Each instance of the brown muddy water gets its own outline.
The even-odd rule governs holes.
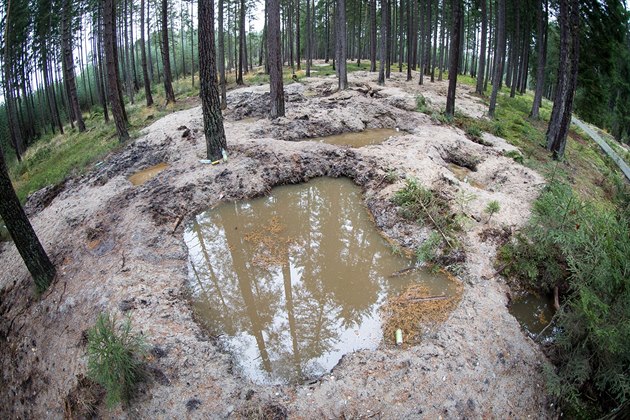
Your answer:
[[[154,177],[161,172],[170,166],[166,163],[163,162],[158,164],[137,172],[128,177],[128,180],[135,186],[141,185],[145,183]]]
[[[411,283],[420,282],[434,295],[455,293],[456,285],[441,274],[433,274],[423,270],[411,270],[401,277],[391,275],[413,265],[413,261],[392,252],[391,246],[379,233],[364,204],[361,190],[348,179],[318,178],[304,184],[276,187],[269,196],[252,200],[223,204],[198,215],[193,223],[186,228],[184,238],[189,250],[189,274],[193,305],[197,319],[211,335],[217,336],[234,357],[243,375],[258,383],[299,383],[321,375],[334,367],[344,354],[361,349],[375,349],[382,341],[380,307],[389,296],[396,294]]]
[[[552,297],[541,296],[531,293],[525,293],[525,294],[515,297],[509,305],[509,311],[519,322],[524,329],[532,335],[539,335],[543,330],[551,321],[554,314],[553,301]],[[548,328],[545,332],[545,335],[552,333],[552,329]]]
[[[398,131],[395,129],[383,128],[385,129],[372,129],[359,132],[350,132],[331,136],[309,139],[308,140],[321,142],[334,145],[342,146],[346,146],[354,148],[358,148],[366,146],[379,144],[392,137],[406,135],[407,133],[402,131]]]

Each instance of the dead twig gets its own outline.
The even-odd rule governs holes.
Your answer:
[[[172,231],[172,233],[173,235],[181,223],[184,217],[183,213],[182,215],[178,216],[175,222]]]

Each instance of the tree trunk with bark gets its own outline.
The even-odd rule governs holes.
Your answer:
[[[74,70],[74,63],[72,43],[72,32],[71,27],[72,11],[71,0],[64,0],[62,6],[61,29],[61,38],[62,54],[64,74],[64,79],[68,96],[68,101],[70,110],[70,114],[76,122],[80,132],[84,132],[86,129],[79,104],[78,99],[75,75]]]
[[[347,51],[346,17],[346,5],[345,0],[337,0],[336,29],[336,51],[337,63],[338,85],[339,90],[346,90],[348,86],[347,69],[346,69]]]
[[[462,11],[462,7],[461,0],[451,0],[451,8],[453,20],[452,27],[451,52],[449,66],[449,81],[445,114],[449,117],[453,118],[455,110],[455,99],[460,50],[460,39],[462,35],[461,27]]]
[[[540,119],[539,112],[542,101],[543,90],[544,88],[545,72],[547,48],[547,16],[548,4],[547,0],[541,0],[537,12],[537,36],[536,40],[537,46],[537,52],[538,58],[537,63],[536,84],[534,98],[530,115],[531,119]]]
[[[219,81],[221,104],[221,109],[226,109],[227,105],[226,94],[226,83],[225,60],[225,42],[223,22],[224,12],[224,0],[219,0],[218,7],[218,59]]]
[[[164,84],[166,99],[166,103],[173,103],[176,101],[174,91],[172,85],[172,78],[170,60],[169,52],[168,17],[168,0],[162,0],[161,5],[161,21],[162,43],[161,48],[163,67]]]
[[[484,92],[484,77],[486,69],[486,54],[487,46],[486,48],[487,34],[488,19],[487,10],[487,0],[481,0],[481,17],[482,21],[481,36],[481,40],[478,67],[477,74],[476,89],[476,93],[482,95]]]
[[[202,102],[202,106],[206,144],[207,159],[214,161],[221,159],[223,150],[227,151],[227,145],[222,116],[217,79],[214,28],[214,0],[199,0],[198,5],[198,16],[199,28],[198,32],[200,95]]]
[[[2,151],[0,149],[0,198],[0,216],[3,220],[10,234],[17,249],[25,263],[35,283],[38,294],[44,292],[51,283],[55,276],[55,268],[48,257],[33,229],[21,205],[10,180]]]
[[[376,15],[376,0],[369,0],[370,22],[370,59],[371,63],[370,68],[370,72],[376,72],[376,64],[377,38]]]
[[[245,57],[245,38],[246,34],[245,27],[245,17],[246,9],[245,0],[240,0],[239,23],[239,43],[238,66],[236,82],[239,85],[244,85],[243,77],[243,73],[246,72]]]
[[[104,0],[104,39],[109,97],[110,106],[114,119],[119,140],[123,142],[129,139],[126,123],[127,120],[121,91],[119,81],[120,79],[117,60],[118,54],[117,47],[116,24],[116,9],[115,0]]]
[[[141,0],[140,17],[140,39],[141,59],[141,63],[143,75],[144,86],[146,101],[146,106],[152,106],[153,100],[151,91],[150,80],[147,67],[147,61],[145,44],[144,29],[145,7],[145,0]]]
[[[379,85],[384,86],[385,84],[385,68],[387,64],[387,41],[388,37],[387,30],[387,25],[385,16],[389,7],[388,0],[380,0],[381,4],[381,28],[380,51],[380,62],[378,82]]]
[[[505,0],[498,0],[497,31],[497,46],[495,54],[495,70],[493,80],[493,88],[490,101],[489,110],[489,117],[494,118],[498,93],[502,83],[504,59],[506,44],[506,21]]]
[[[563,159],[570,123],[574,94],[577,82],[579,51],[579,0],[560,0],[560,13],[559,17],[560,33],[560,53],[558,71],[558,79],[550,122],[547,133],[547,150],[551,151],[555,160]]]
[[[285,115],[284,95],[282,73],[281,41],[280,34],[280,9],[279,0],[267,0],[268,38],[268,57],[270,80],[270,99],[271,103],[270,118],[277,118]]]

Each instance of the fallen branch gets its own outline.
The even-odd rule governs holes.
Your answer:
[[[500,267],[491,277],[486,280],[491,280],[502,273],[505,269],[509,267],[513,262],[514,261],[509,261],[509,262]]]
[[[181,215],[176,219],[174,226],[172,230],[172,234],[174,234],[183,219],[183,217],[185,216]]]
[[[454,248],[448,238],[433,218],[428,210],[422,201],[423,200],[419,200],[419,202],[425,212],[432,222],[433,224],[442,236],[447,243],[449,247],[449,248],[453,249]]]

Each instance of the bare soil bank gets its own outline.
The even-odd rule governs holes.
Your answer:
[[[230,92],[225,124],[230,150],[229,163],[213,166],[199,164],[205,149],[200,108],[175,113],[155,122],[144,135],[84,177],[67,181],[64,186],[40,191],[27,203],[35,229],[58,267],[58,279],[40,299],[34,299],[30,278],[13,245],[5,245],[0,254],[0,340],[2,344],[0,412],[3,418],[59,418],[78,407],[66,402],[68,394],[85,396],[86,357],[84,332],[102,311],[131,314],[135,330],[140,331],[153,348],[148,363],[151,378],[129,407],[110,410],[98,405],[98,416],[122,418],[241,417],[264,413],[297,418],[550,417],[540,368],[545,359],[507,310],[506,285],[492,275],[497,243],[481,233],[490,228],[523,226],[543,181],[541,176],[503,156],[500,151],[513,149],[502,140],[485,134],[492,147],[472,143],[459,129],[434,124],[428,116],[414,112],[417,93],[421,92],[438,107],[446,91],[446,81],[418,86],[416,81],[407,83],[397,72],[384,90],[376,87],[375,76],[361,71],[350,75],[351,90],[334,94],[334,78],[314,78],[304,84],[287,85],[287,117],[272,121],[262,118],[266,108],[266,87],[247,88]],[[187,255],[181,228],[198,212],[220,202],[265,194],[275,185],[302,182],[317,176],[349,177],[364,189],[365,201],[381,231],[400,246],[413,248],[421,244],[430,232],[401,218],[389,198],[404,185],[404,177],[414,176],[425,186],[440,190],[461,211],[457,196],[464,191],[476,197],[462,209],[475,220],[463,236],[467,257],[460,277],[465,285],[461,302],[445,323],[424,330],[422,344],[402,349],[383,346],[375,351],[362,351],[346,356],[330,374],[303,386],[263,386],[249,383],[234,369],[230,355],[219,349],[194,321],[187,299]],[[383,144],[356,149],[293,140],[361,130],[367,128],[398,128],[410,134],[390,139]],[[447,166],[462,156],[474,156],[479,160],[477,171],[468,174],[475,183],[461,182]],[[170,166],[145,184],[133,186],[127,176],[162,161]],[[470,115],[480,116],[484,108],[462,85],[456,105]],[[483,210],[489,201],[498,200],[502,208],[487,225]],[[385,179],[394,171],[400,180],[390,185]]]

